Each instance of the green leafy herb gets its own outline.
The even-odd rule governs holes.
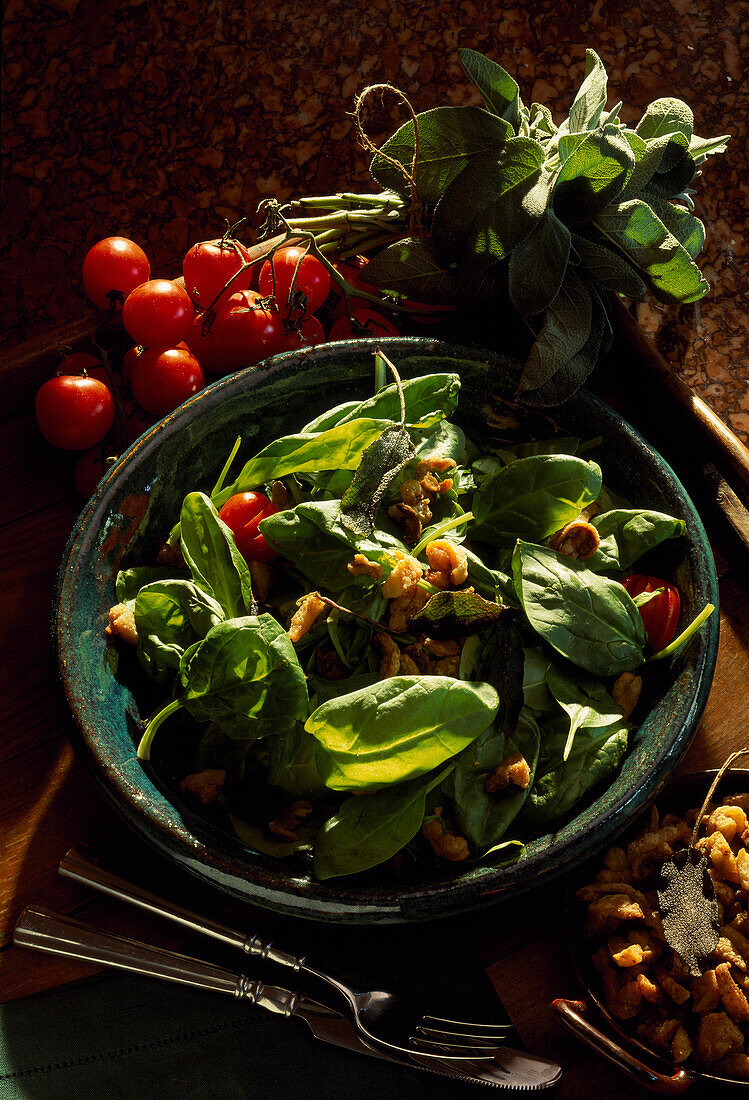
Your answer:
[[[193,582],[184,580],[160,580],[143,586],[135,598],[134,612],[139,644],[148,659],[160,666],[178,668],[182,656],[187,648],[225,618],[223,607]]]
[[[456,590],[438,592],[431,596],[421,611],[411,621],[411,629],[438,639],[453,638],[480,632],[495,623],[504,616],[514,616],[518,613],[513,609],[485,599],[476,592]]]
[[[555,455],[537,455],[517,460],[487,479],[474,497],[472,508],[476,523],[471,536],[485,541],[505,541],[519,537],[536,541],[545,539],[576,517],[585,506],[597,498],[601,484],[601,472],[597,464],[571,456]]]
[[[589,568],[600,571],[613,570],[627,571],[641,556],[665,540],[683,535],[685,530],[684,522],[666,514],[651,510],[623,509],[613,509],[593,517],[591,521],[598,531],[601,541],[597,552],[585,562]]]
[[[516,590],[530,625],[547,643],[575,664],[594,675],[611,676],[633,669],[642,663],[646,637],[642,618],[634,602],[621,584],[600,576],[574,560],[563,556],[550,549],[518,540],[512,559],[513,574]]]
[[[662,865],[657,889],[659,908],[663,921],[664,934],[669,945],[684,961],[691,975],[701,976],[707,964],[707,960],[715,949],[721,934],[718,907],[714,885],[709,873],[709,863],[705,853],[690,847],[677,853]]]
[[[385,862],[408,843],[418,831],[424,819],[426,796],[444,780],[451,767],[372,793],[350,798],[344,802],[336,815],[328,820],[319,835],[315,849],[314,874],[321,880],[362,871]]]
[[[563,673],[554,664],[549,664],[546,673],[546,683],[555,700],[569,716],[570,726],[561,759],[566,762],[572,749],[577,731],[582,728],[593,727],[599,728],[615,724],[621,724],[622,710],[614,701],[601,683],[594,680],[574,680]]]
[[[232,532],[220,518],[212,502],[204,494],[195,492],[185,496],[180,517],[180,536],[183,556],[195,582],[222,607],[227,618],[234,618],[255,610],[250,573],[245,560],[236,548]]]
[[[372,688],[366,688],[324,703],[307,720],[305,727],[319,742],[318,763],[321,775],[328,786],[335,790],[370,790],[391,785],[426,773],[458,753],[492,722],[498,706],[497,692],[488,684],[463,682],[446,677],[397,676],[379,682]]]

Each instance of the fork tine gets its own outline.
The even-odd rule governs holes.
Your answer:
[[[419,1054],[427,1057],[460,1060],[484,1060],[492,1058],[504,1048],[496,1043],[484,1043],[480,1041],[468,1042],[455,1042],[447,1035],[443,1040],[437,1037],[431,1038],[415,1034],[410,1037],[409,1042]]]
[[[437,1030],[448,1032],[456,1029],[457,1034],[468,1034],[470,1028],[470,1033],[478,1035],[507,1034],[513,1027],[512,1023],[490,1023],[456,1020],[426,1014],[421,1017],[421,1027],[432,1028],[438,1024]]]

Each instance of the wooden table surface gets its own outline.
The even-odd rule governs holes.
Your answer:
[[[68,534],[81,505],[72,484],[72,461],[43,444],[33,422],[33,394],[50,367],[42,361],[22,371],[0,370],[0,467],[2,547],[0,590],[3,653],[0,665],[0,696],[3,702],[3,733],[0,756],[0,1000],[7,1001],[80,978],[93,971],[83,964],[44,958],[10,944],[14,921],[26,903],[39,903],[134,933],[146,927],[141,918],[94,900],[82,889],[57,877],[58,860],[73,843],[85,840],[103,851],[132,851],[134,843],[72,754],[53,692],[54,672],[49,652],[48,625],[56,569]],[[729,751],[746,744],[749,713],[749,583],[745,550],[717,511],[710,510],[700,477],[704,446],[694,431],[684,424],[642,366],[614,352],[604,375],[606,395],[660,448],[685,481],[700,508],[715,551],[721,594],[721,642],[712,692],[697,734],[681,766],[684,771],[720,765]],[[478,943],[490,977],[529,1049],[560,1059],[566,1075],[554,1095],[572,1097],[647,1095],[566,1034],[548,1009],[554,996],[575,995],[577,986],[560,929],[562,886],[551,886],[481,915]],[[428,933],[440,937],[439,925]]]

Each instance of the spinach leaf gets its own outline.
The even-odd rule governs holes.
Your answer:
[[[136,597],[134,611],[139,644],[147,658],[162,666],[178,668],[184,651],[198,638],[204,637],[212,627],[223,620],[225,616],[221,605],[193,582],[184,580],[163,580],[153,582],[141,588]]]
[[[180,664],[180,678],[184,689],[180,699],[197,721],[212,721],[227,735],[241,739],[262,737],[284,731],[295,721],[305,719],[308,706],[306,681],[292,644],[287,635],[270,614],[227,620],[213,628],[204,639],[186,651]]]
[[[516,590],[530,625],[547,643],[575,664],[594,675],[606,677],[633,669],[642,663],[646,637],[642,618],[634,602],[621,584],[600,576],[579,563],[550,549],[518,540],[512,559],[513,576]]]
[[[285,858],[299,852],[312,850],[318,826],[307,818],[301,822],[296,831],[297,839],[290,841],[274,836],[270,836],[263,826],[247,821],[232,813],[230,817],[231,823],[238,838],[251,850],[276,859]]]
[[[148,566],[137,566],[124,570],[120,570],[117,575],[115,585],[118,602],[127,603],[133,601],[142,587],[155,581],[171,579],[174,573],[174,567]]]
[[[447,677],[398,676],[383,680],[371,688],[365,688],[322,704],[307,720],[304,728],[319,740],[318,765],[326,785],[335,790],[371,790],[414,778],[431,770],[459,752],[492,722],[499,703],[496,691],[489,684],[464,682]]]
[[[501,459],[503,463],[507,465],[522,458],[545,454],[549,455],[553,454],[571,456],[576,456],[582,443],[578,437],[557,436],[549,439],[497,446],[494,451]]]
[[[305,433],[285,436],[269,444],[245,464],[235,482],[221,491],[213,501],[219,508],[233,495],[262,486],[269,481],[293,474],[315,472],[325,470],[354,470],[359,464],[363,450],[376,440],[388,425],[387,421],[362,418],[339,424],[320,433]]]
[[[556,708],[554,698],[548,688],[546,680],[547,671],[551,665],[551,660],[541,649],[531,646],[524,646],[523,688],[524,705],[537,713],[546,713],[553,712]]]
[[[468,563],[468,581],[470,585],[490,599],[506,605],[517,606],[518,602],[511,576],[499,570],[491,568],[485,564],[479,556],[463,545],[463,551],[466,555]]]
[[[184,497],[180,519],[180,536],[183,556],[195,582],[220,604],[227,618],[233,618],[255,611],[249,568],[237,549],[232,532],[220,518],[212,502],[203,493],[193,492]]]
[[[316,759],[317,743],[304,729],[300,721],[287,731],[268,739],[269,758],[268,762],[267,781],[271,786],[278,787],[296,797],[314,798],[324,793],[325,787],[319,775]]]
[[[337,426],[349,414],[353,414],[351,418],[356,420],[362,401],[352,400],[333,407],[320,414],[307,423],[301,430],[302,434],[316,434]]]
[[[530,792],[539,752],[540,736],[538,725],[528,710],[522,710],[515,733],[505,734],[493,724],[456,758],[455,767],[444,784],[445,793],[450,797],[461,832],[479,849],[490,848],[499,842],[521,809]],[[528,763],[531,775],[528,787],[524,788],[512,785],[500,792],[488,793],[485,789],[486,781],[500,762],[516,752],[520,752]]]
[[[472,508],[476,523],[471,533],[473,538],[497,543],[519,537],[537,541],[547,538],[577,516],[584,507],[597,498],[601,485],[601,471],[597,464],[569,456],[537,455],[515,461],[487,479],[474,497]]]
[[[615,509],[594,516],[591,521],[598,531],[601,541],[599,548],[593,556],[585,562],[590,569],[602,571],[619,569],[626,572],[644,554],[665,540],[683,535],[685,531],[684,522],[666,514],[650,510]]]
[[[613,773],[621,762],[627,747],[627,728],[623,724],[585,728],[580,730],[567,760],[563,760],[563,751],[567,738],[566,721],[561,724],[543,724],[541,730],[542,755],[539,760],[533,785],[518,818],[519,827],[543,832],[550,822],[569,812],[587,792]]]
[[[405,406],[405,419],[411,428],[425,430],[435,426],[447,418],[457,407],[461,382],[458,373],[433,373],[402,380],[401,384]],[[343,416],[340,423],[347,423],[356,418],[371,418],[380,420],[399,421],[401,416],[400,401],[397,385],[393,383],[383,387],[372,397],[362,402]]]
[[[568,759],[578,730],[588,727],[602,727],[621,723],[623,715],[622,711],[599,681],[591,680],[573,680],[551,663],[546,671],[546,682],[551,693],[570,719],[570,725],[562,756],[563,762]]]
[[[389,558],[396,549],[405,551],[405,546],[396,538],[378,529],[375,539],[362,538],[342,525],[339,518],[340,500],[304,502],[291,509],[277,513],[261,521],[260,530],[268,542],[286,559],[295,564],[314,585],[338,592],[347,587],[371,586],[373,580],[366,576],[353,578],[346,568],[357,551],[383,565],[383,576],[390,572]]]
[[[407,844],[418,831],[424,819],[426,798],[429,792],[443,781],[450,771],[449,767],[436,772],[374,793],[351,798],[344,802],[336,815],[328,820],[318,836],[315,848],[314,875],[320,880],[355,873],[383,863]]]
[[[312,674],[308,678],[311,700],[311,704],[315,709],[323,703],[358,690],[371,687],[380,681],[379,672],[356,672],[352,675],[336,681]]]
[[[517,614],[516,610],[486,600],[477,593],[465,590],[438,592],[431,596],[423,608],[411,621],[411,629],[437,639],[453,638],[480,632],[508,615],[512,617]]]

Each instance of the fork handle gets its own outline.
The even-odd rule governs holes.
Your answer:
[[[204,990],[225,993],[285,1016],[292,1016],[296,1010],[297,994],[280,987],[273,986],[207,962],[140,942],[90,926],[40,907],[27,907],[21,914],[13,934],[13,942],[17,945],[56,955],[65,956],[143,975],[162,979]]]
[[[282,966],[288,967],[298,972],[304,968],[305,959],[275,947],[271,941],[257,934],[244,934],[221,923],[198,914],[176,903],[162,898],[148,890],[129,882],[103,867],[85,847],[72,847],[59,864],[60,874],[116,899],[125,902],[242,951],[247,955],[263,958]]]

